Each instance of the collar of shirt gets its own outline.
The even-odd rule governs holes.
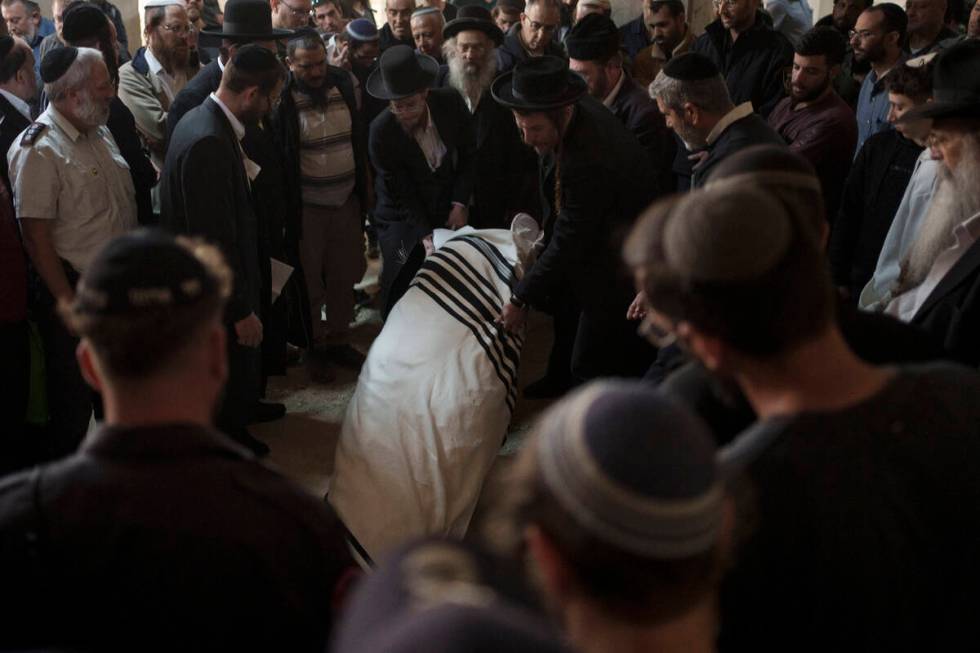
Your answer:
[[[245,127],[240,121],[218,97],[215,93],[211,93],[209,98],[219,106],[229,121],[233,129],[238,141],[241,141],[245,134]]]
[[[10,92],[0,88],[0,95],[7,99],[16,110],[28,120],[31,121],[30,109],[29,105],[23,100]]]
[[[161,81],[169,100],[172,102],[175,96],[174,88],[175,82],[175,77],[166,71],[166,70],[154,55],[148,46],[143,52],[150,72]]]
[[[225,68],[225,63],[223,60],[223,55],[219,55],[217,59],[217,62],[220,72],[221,70],[222,74]]]
[[[731,124],[748,116],[753,113],[753,104],[749,101],[738,105],[725,115],[719,121],[709,133],[706,139],[707,145],[712,145],[724,132]]]
[[[49,103],[47,109],[39,116],[37,121],[59,129],[65,133],[72,142],[76,142],[82,134],[74,125],[55,108],[53,103]]]
[[[621,71],[619,80],[612,90],[603,101],[603,104],[607,107],[611,107],[615,99],[618,95],[624,84],[627,76],[625,70]]]

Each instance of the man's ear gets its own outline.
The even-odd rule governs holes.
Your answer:
[[[76,348],[76,357],[83,377],[87,384],[100,394],[103,393],[103,383],[91,347],[85,339],[82,339]]]
[[[701,118],[701,112],[700,108],[690,102],[685,102],[682,107],[682,116],[685,122],[696,128]]]
[[[539,581],[547,596],[559,606],[563,605],[572,588],[571,576],[566,567],[559,552],[550,538],[537,525],[527,525],[524,534],[528,552],[534,562]]]
[[[706,368],[712,371],[718,371],[725,366],[727,349],[720,339],[702,332],[688,322],[682,321],[676,325],[675,332],[679,340],[683,342],[690,352],[696,356]]]

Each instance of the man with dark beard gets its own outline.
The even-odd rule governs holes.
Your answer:
[[[162,169],[165,153],[167,112],[172,102],[188,81],[187,68],[189,53],[188,38],[190,26],[183,0],[148,0],[145,6],[144,34],[147,46],[139,49],[132,60],[119,69],[120,84],[119,97],[132,112],[147,148],[151,152],[153,163],[158,169]]]
[[[468,208],[473,190],[473,145],[470,116],[465,103],[454,90],[431,88],[437,77],[439,66],[435,60],[406,46],[396,44],[383,52],[378,67],[368,78],[365,90],[374,97],[388,102],[388,106],[371,124],[369,136],[370,159],[374,168],[377,203],[374,214],[383,262],[380,284],[383,306],[390,308],[389,290],[412,250],[435,228],[457,229],[468,223]]]
[[[446,83],[460,94],[473,117],[473,128],[476,147],[473,186],[473,203],[468,223],[476,228],[507,228],[510,217],[522,210],[530,210],[536,189],[534,182],[537,161],[532,152],[523,145],[510,112],[492,100],[488,89],[497,72],[495,47],[502,43],[503,33],[493,22],[489,11],[477,4],[459,8],[458,17],[446,25],[445,32],[446,40],[443,49],[448,68]]]
[[[15,141],[8,155],[11,186],[26,250],[43,284],[34,309],[45,352],[46,388],[51,417],[48,440],[41,446],[46,457],[57,458],[73,452],[86,433],[93,407],[93,393],[84,382],[74,355],[79,339],[67,330],[55,311],[59,302],[73,300],[76,282],[105,242],[134,228],[138,222],[135,193],[128,167],[106,126],[115,89],[100,52],[91,48],[64,47],[49,53],[42,63],[41,73],[49,103],[44,113]]]
[[[885,311],[924,328],[936,336],[956,359],[975,367],[980,361],[980,265],[980,167],[980,80],[980,41],[967,40],[950,48],[939,55],[934,73],[933,101],[907,113],[901,120],[931,118],[933,123],[929,141],[933,156],[939,163],[939,184],[928,213],[902,267],[893,300]]]
[[[229,373],[224,402],[217,420],[217,426],[235,440],[261,454],[269,449],[249,435],[246,426],[255,409],[260,391],[260,345],[263,339],[263,324],[258,317],[262,311],[259,250],[260,230],[256,204],[252,197],[252,185],[259,172],[259,166],[246,156],[241,144],[247,125],[256,126],[261,117],[267,114],[280,96],[285,72],[274,54],[259,44],[239,47],[226,64],[219,89],[199,106],[186,113],[172,135],[162,176],[160,189],[163,226],[174,233],[202,236],[220,247],[233,273],[234,289],[224,316],[228,339]]]
[[[817,27],[804,34],[796,47],[792,69],[790,97],[783,99],[769,116],[768,122],[786,141],[792,151],[799,153],[813,165],[822,185],[826,214],[829,220],[836,216],[844,183],[850,166],[857,138],[857,128],[853,112],[835,91],[832,82],[839,73],[845,53],[844,39],[835,29],[828,27]]]
[[[351,73],[328,65],[324,42],[314,30],[304,30],[287,43],[287,63],[291,74],[282,94],[282,101],[271,117],[277,144],[284,154],[290,220],[297,220],[300,227],[299,256],[305,276],[311,326],[311,376],[320,382],[332,379],[326,363],[331,362],[359,369],[365,357],[350,345],[349,337],[354,311],[353,285],[363,276],[365,268],[362,225],[364,212],[370,201],[368,195],[366,130],[359,114]],[[321,320],[321,311],[325,305],[327,322]]]

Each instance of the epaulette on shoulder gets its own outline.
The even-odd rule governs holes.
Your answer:
[[[38,137],[44,130],[47,126],[46,124],[38,122],[33,122],[25,131],[20,142],[21,146],[32,146]]]

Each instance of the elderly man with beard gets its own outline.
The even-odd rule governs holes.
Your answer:
[[[946,50],[938,57],[934,74],[933,101],[905,114],[903,121],[929,117],[933,122],[929,142],[933,157],[939,162],[939,184],[928,213],[901,269],[894,296],[886,312],[925,329],[934,335],[956,359],[973,366],[980,364],[980,268],[980,174],[980,41],[968,40]]]
[[[473,202],[468,223],[476,228],[509,228],[509,217],[532,206],[536,190],[535,184],[536,158],[531,151],[523,145],[510,112],[492,100],[489,88],[497,72],[495,47],[503,41],[503,34],[493,22],[490,13],[483,6],[472,5],[460,8],[456,19],[447,24],[445,31],[446,39],[443,49],[448,66],[448,74],[444,82],[460,94],[473,117],[473,127],[475,142],[475,166],[473,182]]]
[[[326,365],[331,362],[359,369],[365,358],[349,344],[350,325],[354,316],[354,285],[363,275],[365,268],[362,225],[364,212],[370,203],[367,170],[367,141],[351,74],[328,64],[324,42],[312,29],[301,32],[287,43],[287,64],[291,74],[283,90],[281,103],[271,116],[278,147],[284,153],[289,212],[300,225],[299,255],[305,276],[312,340],[310,363],[313,380],[325,381],[333,379]],[[321,320],[321,311],[325,306],[327,322]]]
[[[132,60],[119,69],[119,97],[131,111],[156,168],[162,170],[165,154],[167,111],[177,95],[188,82],[187,63],[189,55],[188,35],[190,29],[184,0],[148,0],[145,5],[144,35],[147,46],[139,49]]]
[[[768,118],[768,124],[784,138],[791,149],[806,158],[814,167],[822,185],[827,219],[832,220],[836,216],[845,179],[852,159],[857,137],[857,128],[853,112],[835,91],[832,82],[839,73],[845,54],[845,40],[835,29],[828,27],[817,27],[803,35],[796,46],[792,71],[790,96],[779,103]]]
[[[470,114],[460,95],[451,89],[431,88],[440,68],[435,60],[406,46],[393,46],[382,53],[378,67],[368,78],[366,89],[371,96],[388,102],[388,107],[372,121],[369,134],[370,159],[375,171],[376,205],[374,214],[383,262],[381,281],[382,305],[391,308],[389,292],[398,273],[415,247],[435,228],[456,229],[468,224],[468,208],[473,190],[474,148]]]
[[[137,226],[135,192],[128,167],[106,125],[115,91],[101,52],[91,48],[66,47],[51,52],[42,63],[41,72],[50,105],[12,146],[8,156],[16,212],[28,254],[43,283],[36,315],[45,350],[47,392],[51,418],[46,453],[51,459],[73,452],[86,433],[93,406],[93,395],[83,379],[74,355],[79,340],[66,329],[56,312],[57,303],[73,299],[76,281],[105,242]]]

